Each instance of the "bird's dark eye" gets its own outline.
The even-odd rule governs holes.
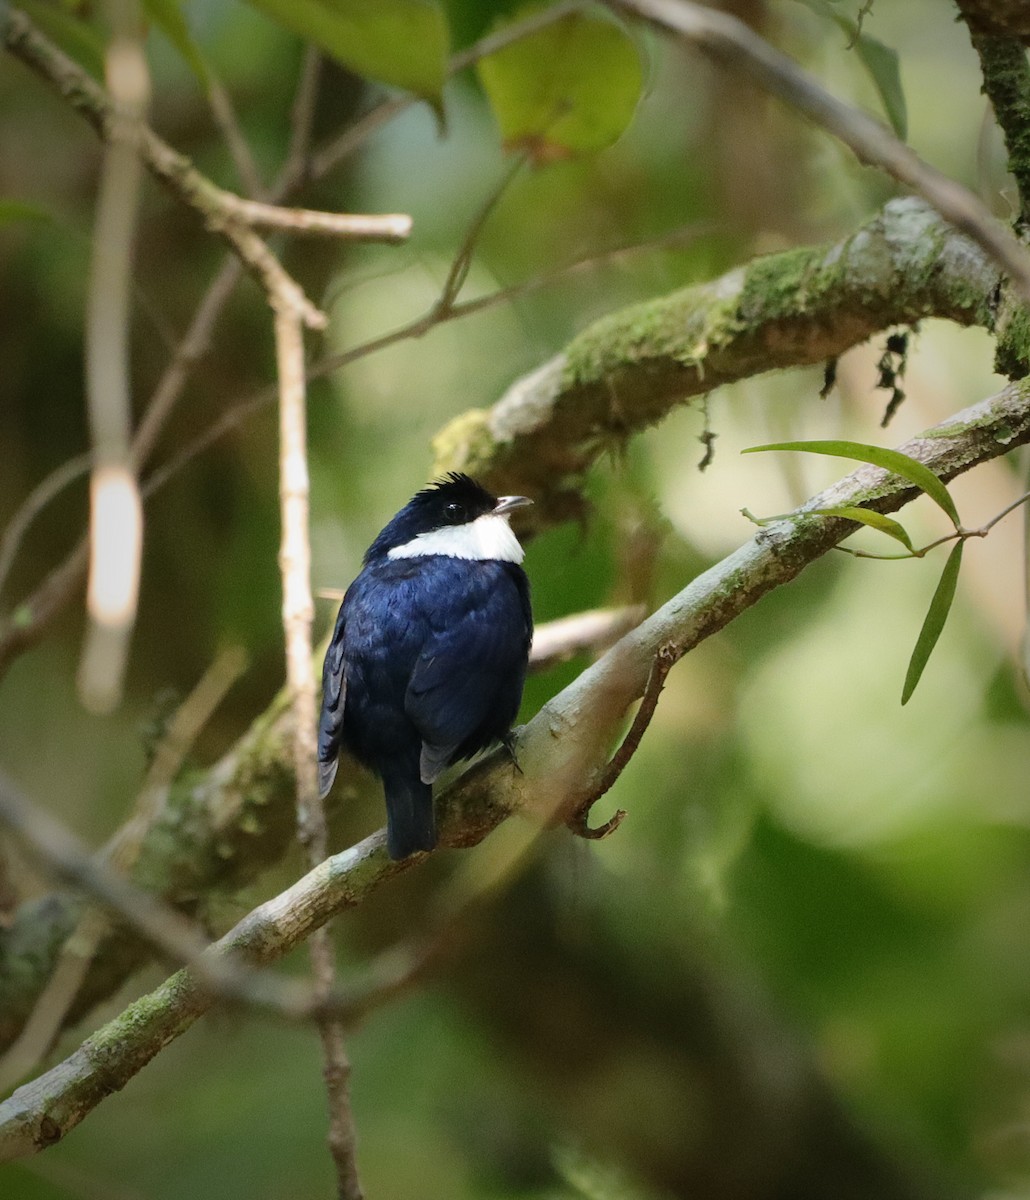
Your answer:
[[[466,515],[464,505],[452,501],[447,504],[444,511],[447,521],[454,524],[464,523]]]

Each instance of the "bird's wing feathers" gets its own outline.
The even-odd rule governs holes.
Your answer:
[[[345,625],[344,609],[341,607],[332,639],[323,666],[323,698],[318,733],[318,760],[319,792],[321,799],[327,795],[336,776],[342,732],[346,694],[345,660],[344,655]]]
[[[508,695],[514,710],[520,697],[531,630],[527,599],[524,603],[518,581],[507,574],[500,585],[482,592],[458,619],[429,636],[413,670],[405,700],[405,710],[423,738],[419,772],[424,783],[432,783],[457,754],[471,753],[480,747],[461,749],[483,726],[484,714],[492,712]]]

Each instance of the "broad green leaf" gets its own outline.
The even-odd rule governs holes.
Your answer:
[[[288,29],[313,42],[357,74],[402,88],[439,104],[446,70],[450,34],[438,0],[250,0],[251,4]]]
[[[20,222],[31,223],[43,223],[51,220],[51,215],[44,209],[38,205],[29,202],[0,197],[0,227]]]
[[[904,545],[908,550],[914,552],[914,547],[907,532],[899,522],[875,511],[855,506],[842,506],[814,509],[809,511],[822,515],[839,517],[854,521],[887,534]]]
[[[913,693],[940,635],[953,602],[961,563],[964,540],[959,540],[950,553],[925,618],[908,666],[901,701],[905,705]]]
[[[479,61],[477,71],[508,148],[528,152],[538,164],[602,149],[616,140],[630,123],[641,93],[644,74],[637,46],[621,26],[604,17],[577,11]],[[540,10],[541,5],[529,5],[494,27],[497,31]]]
[[[745,449],[743,453],[770,451],[802,451],[865,462],[883,468],[908,480],[927,494],[944,510],[958,529],[960,523],[957,511],[949,492],[938,476],[923,464],[901,452],[862,443],[840,440],[815,440],[768,444]]]
[[[149,19],[158,27],[179,53],[201,83],[207,84],[208,70],[200,51],[191,34],[183,13],[179,0],[142,0],[142,6]]]
[[[97,79],[103,79],[105,43],[98,31],[84,20],[63,8],[36,0],[19,0],[18,6],[66,53]]]
[[[814,12],[833,21],[844,31],[876,89],[885,112],[895,132],[903,141],[907,136],[907,106],[901,81],[898,53],[878,39],[866,33],[852,17],[840,11],[828,0],[798,0]]]

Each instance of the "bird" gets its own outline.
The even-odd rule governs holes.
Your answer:
[[[387,852],[394,861],[437,845],[432,786],[445,769],[500,741],[512,752],[511,729],[521,704],[533,627],[529,582],[522,565],[524,551],[508,522],[513,511],[533,502],[525,496],[495,496],[465,473],[451,472],[420,490],[384,527],[365,553],[361,570],[344,595],[324,663],[322,704],[318,732],[318,783],[323,799],[331,789],[343,749],[382,779],[387,813]]]

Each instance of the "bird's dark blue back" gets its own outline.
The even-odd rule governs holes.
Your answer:
[[[417,814],[428,802],[428,822],[432,822],[431,799],[407,798],[415,785],[429,785],[447,765],[470,756],[508,734],[520,706],[532,629],[528,580],[516,563],[430,555],[408,558],[370,560],[346,593],[325,665],[323,710],[319,733],[319,757],[322,762],[333,762],[341,745],[383,778],[392,825],[403,826],[406,805]],[[435,836],[431,829],[415,836],[416,848],[429,848]],[[342,703],[342,713],[333,711],[334,698]],[[392,829],[395,841],[404,835]]]

